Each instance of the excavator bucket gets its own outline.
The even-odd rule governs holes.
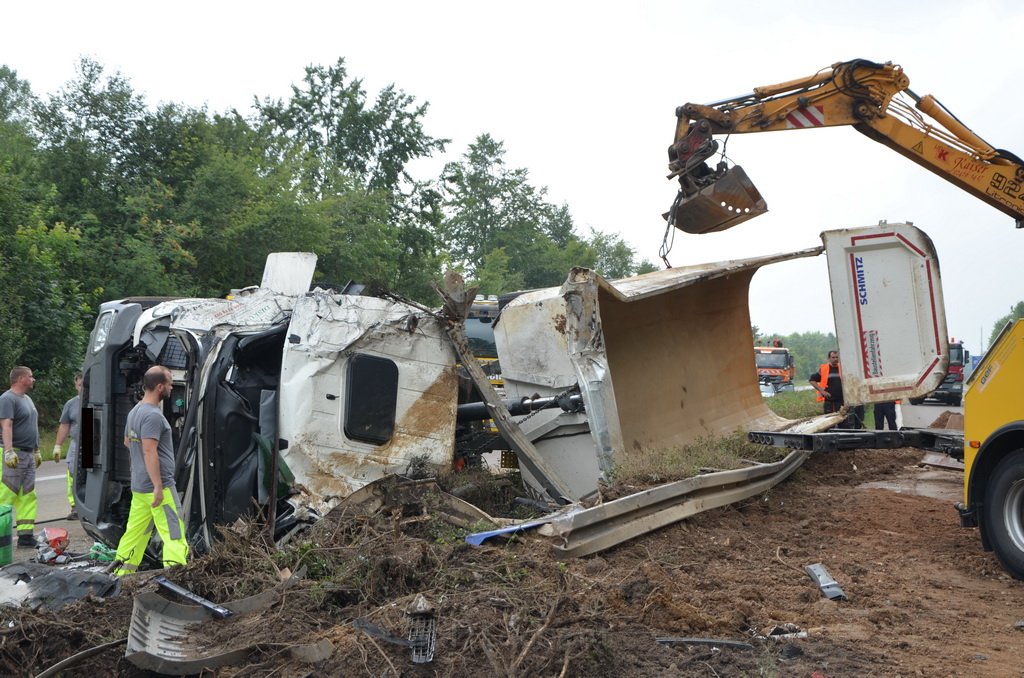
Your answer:
[[[680,199],[673,208],[675,213],[674,225],[682,231],[693,234],[701,234],[729,229],[742,222],[767,212],[767,204],[742,168],[737,165],[726,170],[722,176],[690,197]]]

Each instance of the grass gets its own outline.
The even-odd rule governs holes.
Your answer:
[[[752,444],[747,441],[745,432],[739,431],[727,436],[701,438],[689,444],[672,448],[647,449],[640,453],[628,452],[621,455],[619,463],[610,475],[613,482],[629,485],[648,485],[666,483],[691,477],[710,470],[727,470],[746,466],[748,461],[769,462],[777,461],[784,457],[788,450]],[[816,401],[814,390],[781,392],[773,397],[764,399],[765,404],[776,414],[787,419],[799,420],[822,414],[822,405]],[[871,407],[867,407],[865,426],[873,429],[873,413]]]
[[[764,399],[767,406],[778,415],[788,419],[801,419],[822,414],[822,404],[817,402],[813,390],[798,391],[782,392],[773,397]],[[873,408],[870,404],[865,409],[865,416],[864,425],[866,429],[874,429],[874,421]]]
[[[803,391],[790,391],[778,393],[773,397],[763,399],[765,403],[775,414],[788,419],[800,419],[821,414],[822,410],[821,404],[816,402],[814,390],[805,390]]]
[[[629,453],[622,455],[620,462],[611,474],[613,481],[628,485],[641,485],[658,484],[688,478],[708,470],[725,470],[739,468],[746,465],[746,461],[773,462],[782,458],[786,451],[779,448],[770,448],[748,442],[744,432],[738,431],[728,436],[701,438],[689,444],[672,448],[659,448],[646,450],[641,453]]]

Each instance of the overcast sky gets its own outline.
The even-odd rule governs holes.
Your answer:
[[[558,2],[224,2],[183,0],[171,3],[109,2],[15,3],[4,7],[0,59],[41,94],[51,94],[75,76],[75,64],[84,55],[127,77],[148,103],[171,102],[248,113],[254,97],[286,97],[307,64],[330,65],[340,56],[371,94],[391,83],[430,105],[425,127],[431,135],[453,139],[446,157],[412,168],[422,179],[436,174],[443,161],[458,159],[477,135],[487,133],[504,142],[509,166],[529,168],[532,184],[548,187],[550,200],[567,203],[580,228],[621,234],[642,256],[655,262],[676,185],[664,177],[678,104],[710,102],[810,74],[839,61],[858,58],[902,64],[916,93],[932,94],[991,145],[1024,155],[1021,37],[1024,33],[1024,5],[1019,0],[863,2],[826,3]],[[950,333],[976,351],[996,320],[1023,298],[1024,231],[1015,230],[1012,219],[850,128],[732,136],[727,155],[744,167],[769,204],[769,213],[720,234],[694,236],[678,233],[669,261],[676,266],[794,250],[817,245],[821,230],[910,220],[931,235],[939,253]],[[756,274],[751,295],[752,322],[767,332],[833,331],[825,263],[822,257],[777,265]]]

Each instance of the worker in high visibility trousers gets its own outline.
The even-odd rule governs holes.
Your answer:
[[[77,395],[66,402],[61,412],[52,455],[55,463],[59,463],[62,456],[62,448],[64,441],[70,437],[70,443],[66,457],[67,473],[67,498],[71,510],[67,520],[78,520],[73,491],[73,476],[77,459],[77,450],[80,426],[81,396],[83,381],[83,375],[80,371],[73,376]]]
[[[188,550],[180,504],[173,478],[174,462],[171,428],[163,414],[162,402],[170,397],[173,386],[172,375],[166,367],[157,365],[150,368],[143,377],[144,397],[127,416],[124,444],[129,449],[130,459],[132,500],[127,525],[116,552],[114,574],[120,576],[137,572],[155,525],[163,543],[162,560],[165,567],[185,564]]]
[[[10,372],[10,389],[0,395],[0,441],[3,457],[2,480],[0,484],[0,504],[12,505],[16,516],[17,546],[30,548],[35,545],[34,528],[37,511],[36,470],[42,461],[38,448],[38,413],[28,393],[34,387],[35,381],[32,370],[24,366],[16,366]]]
[[[833,350],[828,352],[828,361],[820,366],[819,371],[811,375],[809,381],[817,393],[816,401],[823,403],[823,414],[838,412],[842,409],[844,402],[839,355],[838,351]],[[864,414],[864,405],[855,405],[851,410],[850,416],[844,421],[842,425],[849,428],[863,428]]]

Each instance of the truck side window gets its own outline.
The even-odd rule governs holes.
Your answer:
[[[349,360],[343,426],[344,433],[349,439],[379,445],[389,442],[394,432],[398,386],[398,369],[396,364],[389,359],[365,354],[356,354]]]

